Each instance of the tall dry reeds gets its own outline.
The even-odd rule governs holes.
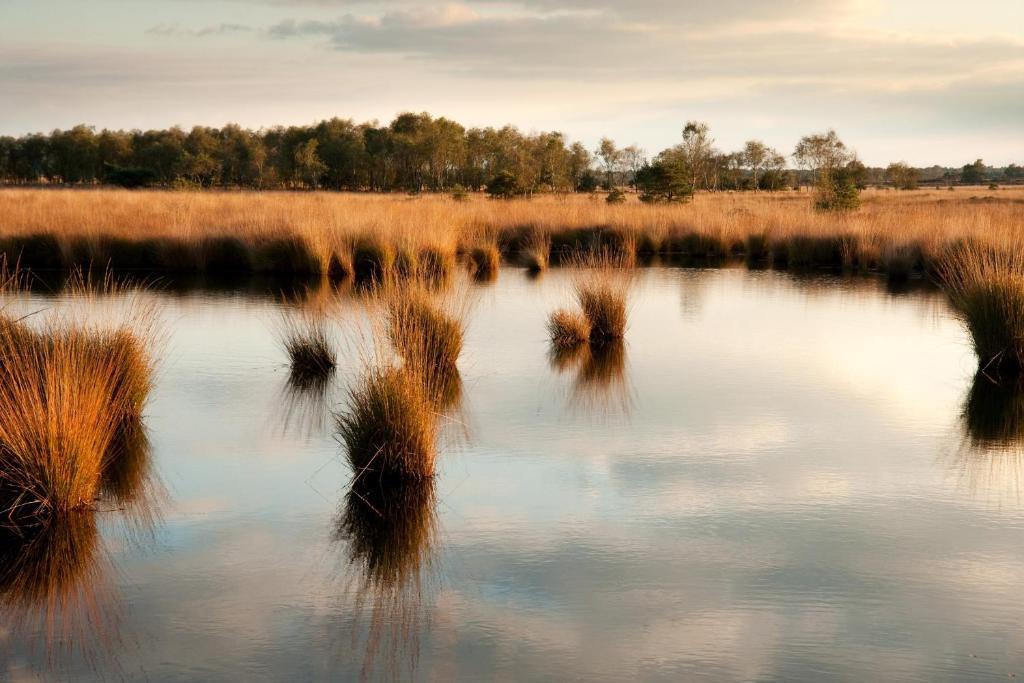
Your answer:
[[[1024,364],[1024,242],[1015,241],[1003,243],[967,241],[952,247],[940,262],[939,271],[943,285],[948,292],[954,308],[964,322],[970,334],[979,362],[979,368],[983,373],[998,377],[1019,377]]]
[[[71,316],[58,313],[34,326],[5,311],[0,324],[0,524],[15,528],[44,522],[60,514],[91,506],[100,494],[104,479],[128,450],[126,443],[138,426],[151,383],[152,362],[140,333],[152,328],[148,319],[129,320],[112,329],[77,321]]]
[[[412,200],[391,195],[263,192],[156,192],[104,190],[90,192],[10,189],[0,190],[0,253],[32,270],[83,265],[143,270],[269,272],[304,278],[306,272],[379,281],[389,276],[402,249],[422,263],[424,248],[440,248],[446,253],[465,252],[474,263],[493,258],[490,248],[472,256],[483,235],[500,245],[518,245],[532,267],[542,264],[544,249],[522,249],[524,236],[537,235],[549,240],[552,259],[583,250],[610,250],[626,258],[656,254],[697,262],[750,255],[753,262],[769,260],[777,267],[854,267],[865,270],[893,270],[898,279],[908,270],[930,272],[944,245],[965,239],[1019,237],[1024,213],[1024,189],[1001,189],[997,196],[968,187],[951,192],[925,190],[897,193],[868,190],[858,211],[836,215],[814,211],[806,193],[701,193],[686,205],[651,205],[635,202],[612,206],[582,195],[563,197],[547,196],[498,202],[457,202],[448,197],[425,195]],[[893,258],[878,258],[881,247]]]

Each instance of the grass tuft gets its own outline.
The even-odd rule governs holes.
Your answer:
[[[370,366],[361,379],[348,390],[348,409],[337,416],[338,431],[349,461],[358,481],[413,481],[427,479],[434,475],[435,468],[437,425],[431,404],[421,383],[403,369],[386,366]]]
[[[547,326],[553,348],[558,349],[573,349],[588,343],[590,339],[591,329],[588,319],[582,313],[560,309],[550,315]]]
[[[970,333],[981,371],[993,377],[1018,377],[1024,367],[1024,254],[1019,245],[1008,244],[995,247],[972,241],[961,243],[951,248],[940,263],[939,274],[954,307]]]

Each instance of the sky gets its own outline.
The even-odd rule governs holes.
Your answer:
[[[254,128],[309,123],[333,116],[385,122],[402,111],[425,111],[473,126],[514,124],[525,131],[558,130],[592,148],[602,135],[655,153],[678,142],[686,120],[709,122],[718,147],[730,151],[753,137],[790,154],[800,136],[833,128],[871,166],[901,160],[914,164],[959,166],[981,157],[990,165],[1024,162],[1024,0],[873,0],[630,0],[407,1],[291,0],[0,0],[0,134],[21,134],[88,123],[99,128],[157,128],[235,123]]]

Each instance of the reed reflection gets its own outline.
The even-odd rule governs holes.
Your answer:
[[[549,352],[549,364],[557,373],[572,373],[572,382],[570,392],[570,402],[581,409],[607,415],[617,413],[628,414],[633,406],[627,378],[626,365],[626,350],[624,341],[620,339],[600,344],[583,344],[568,348],[552,346]]]
[[[403,679],[415,670],[418,662],[421,635],[428,627],[428,607],[437,583],[437,540],[439,535],[434,479],[427,478],[415,481],[391,482],[386,485],[357,481],[347,494],[335,526],[334,540],[344,543],[349,572],[346,594],[354,596],[354,645],[364,650],[363,677],[377,678],[376,673]]]
[[[982,496],[1002,502],[1020,502],[1022,487],[1022,463],[1024,459],[1024,385],[1018,382],[1000,383],[980,371],[975,377],[965,399],[961,417],[964,439],[955,457],[961,483],[975,496]]]

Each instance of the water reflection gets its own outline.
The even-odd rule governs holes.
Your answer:
[[[333,371],[327,374],[319,373],[305,373],[294,370],[290,370],[281,387],[276,401],[282,433],[294,433],[303,438],[309,438],[317,434],[323,433],[326,428],[331,412],[330,390],[334,375]]]
[[[118,598],[112,587],[112,571],[107,546],[99,531],[100,520],[121,522],[124,540],[132,541],[152,536],[163,491],[154,472],[149,435],[141,421],[129,421],[118,430],[101,472],[99,505],[95,508],[62,513],[28,529],[5,527],[0,530],[0,599],[5,625],[26,645],[28,655],[40,669],[57,669],[80,657],[93,671],[116,666],[113,655],[120,642]]]
[[[557,373],[573,373],[570,400],[573,405],[583,410],[606,414],[620,413],[628,414],[632,406],[632,400],[626,374],[626,347],[621,338],[600,344],[585,344],[570,348],[549,348],[549,364]]]
[[[396,677],[416,669],[420,647],[420,638],[427,626],[427,606],[436,584],[438,526],[434,482],[427,480],[383,486],[356,482],[348,493],[336,523],[334,540],[344,542],[350,573],[347,593],[354,598],[353,612],[356,623],[355,638],[364,640],[355,644],[363,650],[363,676],[370,676],[375,670]]]
[[[961,416],[965,439],[955,456],[961,482],[972,494],[1003,502],[1020,503],[1022,484],[1022,464],[1024,460],[1024,387],[1019,383],[999,383],[979,371],[975,376],[965,400]]]

